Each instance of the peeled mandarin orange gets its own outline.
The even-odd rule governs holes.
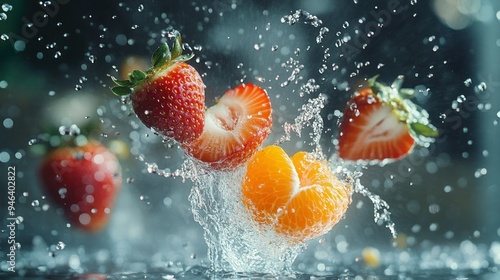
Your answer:
[[[350,186],[336,178],[326,163],[318,160],[304,152],[300,152],[290,158],[282,148],[273,145],[267,147],[256,153],[247,166],[247,172],[243,180],[242,189],[242,197],[243,203],[251,212],[254,219],[260,224],[271,228],[278,233],[296,242],[306,241],[327,233],[344,215],[351,200],[351,190]]]

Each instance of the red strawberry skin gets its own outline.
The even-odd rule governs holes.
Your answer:
[[[190,142],[199,137],[203,131],[204,121],[205,86],[198,72],[191,66],[184,62],[176,62],[169,67],[159,72],[145,80],[142,84],[135,88],[131,96],[132,104],[134,111],[145,126],[154,130],[161,135],[174,139],[180,143]]]
[[[186,153],[196,159],[209,165],[212,169],[219,170],[227,170],[235,168],[248,160],[257,150],[262,144],[269,134],[271,130],[272,120],[272,111],[270,99],[266,92],[261,88],[252,84],[242,84],[233,89],[228,90],[222,97],[217,104],[207,110],[205,114],[205,124],[203,132],[199,138],[194,141],[183,146]]]
[[[409,132],[407,124],[399,120],[395,114],[393,108],[379,99],[373,92],[371,88],[367,88],[357,92],[347,104],[340,127],[339,140],[339,155],[342,159],[355,161],[359,160],[370,161],[395,160],[403,157],[410,152],[416,142]]]
[[[98,142],[90,142],[83,147],[60,147],[48,154],[43,160],[39,170],[39,176],[46,193],[57,205],[63,209],[66,216],[72,225],[89,232],[94,232],[103,228],[106,224],[115,200],[115,196],[121,185],[122,181],[120,165],[115,155]]]

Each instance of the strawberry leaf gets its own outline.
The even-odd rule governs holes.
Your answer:
[[[114,81],[113,82],[119,86],[125,87],[129,87],[130,88],[134,86],[134,84],[129,80],[119,80],[113,77],[110,78]]]
[[[399,75],[394,81],[391,85],[391,88],[396,89],[398,91],[400,90],[402,85],[404,81],[404,77],[403,75]]]
[[[175,59],[176,58],[180,56],[182,52],[181,39],[180,33],[176,32],[176,37],[174,41],[171,53],[171,57]]]
[[[187,54],[181,55],[174,59],[173,61],[178,62],[182,62],[187,61],[194,57],[194,55],[192,52],[191,54]]]
[[[134,70],[130,76],[130,82],[134,85],[136,85],[140,83],[147,78],[147,74],[142,71],[138,70]]]
[[[374,81],[372,85],[371,86],[372,90],[376,95],[380,97],[383,96],[387,96],[387,87],[385,85],[378,82]]]
[[[411,128],[416,134],[421,136],[434,138],[439,136],[439,132],[434,126],[424,124],[416,122],[410,124]]]
[[[160,67],[171,59],[171,53],[167,43],[162,43],[155,51],[153,54],[152,59],[152,64],[153,68],[160,68]]]
[[[132,89],[130,87],[120,86],[115,86],[117,87],[112,87],[111,90],[115,95],[119,96],[123,96],[128,95],[132,93]]]
[[[379,74],[378,74],[374,76],[368,80],[368,83],[369,87],[373,87],[375,85],[377,78],[381,75]]]
[[[414,96],[414,94],[415,90],[413,89],[405,88],[401,88],[399,91],[401,97],[406,98]]]

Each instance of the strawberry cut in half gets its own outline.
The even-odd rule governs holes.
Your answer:
[[[371,163],[385,163],[402,158],[411,152],[416,143],[429,142],[438,135],[437,129],[429,123],[427,112],[416,105],[408,99],[415,93],[412,89],[401,89],[403,78],[399,76],[390,87],[376,81],[377,76],[368,81],[369,86],[355,93],[346,106],[339,130],[338,149],[339,157],[345,160],[356,161],[367,161]]]
[[[272,119],[272,112],[270,99],[265,90],[253,84],[242,84],[233,89],[228,90],[220,99],[217,104],[209,108],[205,114],[205,124],[202,135],[193,142],[183,145],[186,154],[196,159],[209,165],[210,168],[217,170],[226,170],[234,168],[247,161],[256,151],[261,145],[271,131]]]
[[[144,125],[166,138],[173,139],[180,143],[190,142],[199,137],[203,131],[205,104],[205,86],[197,70],[190,65],[186,63],[194,55],[182,55],[181,39],[180,34],[176,32],[174,44],[170,49],[167,43],[163,43],[154,53],[152,57],[152,67],[145,72],[135,69],[130,75],[128,80],[118,80],[112,77],[117,86],[110,89],[117,95],[122,96],[130,95],[133,110]]]

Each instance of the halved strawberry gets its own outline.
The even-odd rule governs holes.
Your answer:
[[[186,153],[196,159],[206,163],[213,169],[222,170],[233,168],[247,161],[255,152],[259,148],[270,132],[272,121],[272,111],[269,97],[263,89],[253,84],[242,84],[233,89],[227,91],[220,99],[217,104],[209,108],[205,114],[205,124],[203,132],[199,138],[192,142],[182,145]]]
[[[409,153],[415,145],[415,139],[429,139],[438,135],[436,128],[429,124],[427,111],[419,108],[407,98],[413,95],[413,90],[400,88],[403,80],[401,76],[390,86],[376,82],[375,77],[369,81],[369,87],[356,92],[348,103],[344,113],[339,132],[339,157],[346,160],[361,160],[375,162],[400,159]]]
[[[175,42],[170,50],[167,43],[162,44],[155,52],[152,57],[152,67],[145,72],[134,70],[128,80],[113,80],[118,86],[111,89],[117,95],[130,95],[134,111],[140,120],[149,128],[166,137],[171,138],[181,143],[192,141],[200,136],[203,130],[204,123],[205,97],[205,87],[199,73],[191,66],[185,62],[190,59],[193,55],[182,55],[182,47],[180,41],[180,34],[175,33]]]

